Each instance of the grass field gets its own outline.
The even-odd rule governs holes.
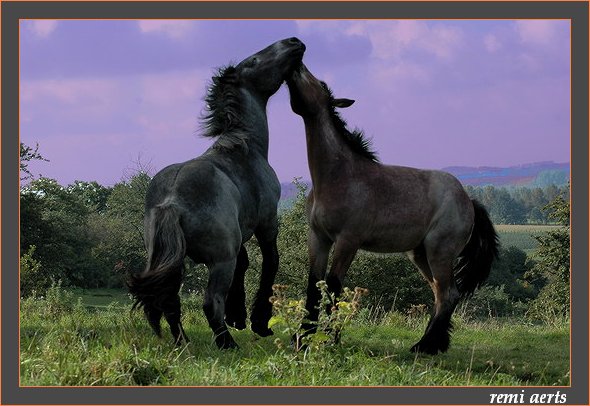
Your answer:
[[[494,225],[499,236],[501,244],[505,247],[514,246],[524,251],[529,255],[533,255],[537,247],[538,243],[534,236],[553,230],[559,229],[561,226],[545,225]]]
[[[295,353],[289,345],[288,337],[280,334],[261,339],[249,331],[231,330],[241,349],[220,352],[212,342],[212,336],[201,310],[199,299],[192,297],[183,298],[185,328],[192,342],[187,346],[176,349],[167,330],[164,340],[154,337],[140,312],[130,312],[130,300],[124,295],[116,297],[119,301],[103,307],[105,295],[116,292],[87,292],[83,298],[61,290],[42,300],[25,300],[21,303],[20,358],[20,379],[23,386],[43,385],[118,386],[134,385],[241,386],[311,385],[318,386],[391,386],[438,385],[442,386],[569,385],[569,324],[563,323],[549,327],[530,325],[517,320],[488,320],[484,322],[464,322],[459,315],[455,319],[455,331],[449,353],[435,356],[417,356],[407,351],[421,336],[426,322],[425,318],[409,318],[398,313],[389,313],[379,321],[360,316],[343,334],[341,344],[306,353]]]
[[[124,290],[67,290],[51,288],[43,298],[21,300],[20,350],[20,383],[24,386],[130,386],[143,385],[216,386],[356,386],[488,386],[569,385],[569,322],[558,321],[550,326],[530,324],[521,319],[489,319],[479,322],[468,322],[458,314],[454,317],[455,329],[450,351],[436,356],[417,356],[408,350],[422,335],[427,321],[425,317],[411,318],[393,311],[378,319],[361,315],[344,331],[340,345],[330,346],[306,353],[295,353],[289,345],[289,336],[281,334],[261,339],[248,330],[231,332],[240,346],[239,350],[219,351],[212,342],[212,335],[201,309],[200,297],[189,295],[183,298],[184,324],[192,343],[182,348],[173,347],[167,328],[164,340],[152,335],[141,311],[131,312],[131,300]],[[533,256],[538,245],[532,235],[555,229],[555,226],[496,225],[503,246],[515,246]]]

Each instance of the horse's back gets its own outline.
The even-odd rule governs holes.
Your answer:
[[[440,231],[442,234],[448,227],[462,234],[469,234],[473,219],[472,206],[469,198],[458,180],[446,172],[391,165],[372,164],[363,171],[357,171],[356,176],[345,182],[335,182],[334,187],[329,190],[329,196],[318,194],[308,201],[311,224],[316,230],[320,230],[332,240],[344,235],[348,238],[358,240],[362,249],[378,252],[401,252],[410,250],[421,244],[429,233]]]

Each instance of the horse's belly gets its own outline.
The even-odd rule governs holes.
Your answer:
[[[404,252],[412,250],[421,244],[424,238],[425,233],[421,230],[412,230],[406,227],[405,228],[401,228],[397,231],[387,230],[390,232],[377,232],[365,239],[361,245],[361,249],[368,251],[382,253]]]

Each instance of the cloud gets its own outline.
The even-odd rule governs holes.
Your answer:
[[[519,20],[515,22],[515,28],[522,43],[534,45],[545,45],[552,44],[557,39],[558,33],[558,26],[554,20]]]
[[[496,52],[502,48],[502,44],[501,43],[495,35],[491,34],[487,34],[484,38],[484,45],[487,51],[491,53],[495,53]]]
[[[139,78],[140,86],[140,91],[142,102],[157,105],[169,105],[173,103],[192,101],[197,101],[202,98],[205,92],[205,86],[211,75],[208,69],[199,69],[201,70],[182,71],[178,71],[160,74],[151,74],[143,75]]]
[[[52,32],[57,28],[58,21],[54,20],[32,20],[28,25],[31,31],[37,36],[41,38],[45,38],[49,37]]]
[[[406,83],[410,80],[415,83],[420,83],[425,84],[430,82],[433,75],[431,70],[426,66],[406,61],[401,61],[394,64],[376,64],[372,70],[373,74],[373,80],[377,85],[387,83],[391,86],[397,86],[402,83]]]
[[[373,48],[372,57],[383,60],[402,57],[409,53],[417,51],[425,52],[443,60],[448,60],[452,58],[455,52],[462,44],[463,33],[460,28],[452,25],[431,23],[417,20],[398,20],[372,21],[349,21],[337,23],[333,22],[316,22],[312,21],[298,23],[299,28],[306,31],[319,30],[329,33],[341,30],[350,36],[356,35],[366,37],[370,40]]]
[[[117,86],[113,79],[74,79],[58,80],[49,80],[21,81],[20,97],[22,102],[40,102],[52,104],[56,103],[70,105],[76,105],[92,103],[95,104],[107,104],[116,96]]]
[[[149,143],[161,144],[160,138],[179,137],[194,141],[194,135],[198,129],[198,118],[204,105],[203,98],[210,73],[204,69],[196,69],[154,74],[105,78],[22,81],[20,97],[22,123],[26,123],[24,134],[36,132],[27,129],[42,127],[47,134],[76,134],[89,129],[96,132],[107,132],[114,128],[134,134],[141,134],[141,140],[137,147]],[[129,144],[130,149],[137,148]]]
[[[142,33],[150,34],[154,33],[163,34],[172,39],[178,40],[187,37],[191,33],[195,26],[194,21],[178,20],[142,20],[138,22],[138,27]]]

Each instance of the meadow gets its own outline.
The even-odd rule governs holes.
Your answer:
[[[567,318],[556,318],[543,323],[522,317],[473,317],[474,302],[464,301],[453,316],[455,330],[448,353],[431,356],[413,354],[408,350],[421,336],[428,320],[427,312],[420,306],[417,311],[386,310],[366,304],[343,330],[340,343],[322,345],[297,353],[290,344],[290,335],[274,326],[275,336],[260,338],[248,329],[241,331],[230,329],[240,348],[223,352],[217,349],[202,310],[202,295],[183,292],[183,322],[191,343],[176,348],[166,326],[163,339],[155,337],[140,311],[131,311],[132,300],[125,291],[116,289],[64,289],[58,283],[42,294],[21,299],[20,316],[20,382],[22,386],[133,386],[152,385],[175,386],[506,386],[568,386],[570,381],[570,326]],[[555,229],[555,226],[500,225],[496,228],[503,246],[516,246],[534,258],[538,242],[532,235]]]
[[[182,347],[175,347],[167,330],[161,340],[152,334],[140,311],[131,312],[131,301],[126,295],[112,291],[71,292],[54,285],[45,296],[28,298],[21,301],[20,358],[20,382],[22,386],[132,386],[151,385],[194,386],[429,386],[488,386],[569,385],[569,323],[564,320],[548,325],[537,325],[514,319],[491,319],[474,321],[462,316],[461,308],[454,317],[455,331],[448,353],[431,356],[413,354],[408,349],[420,338],[427,321],[426,314],[410,315],[392,311],[377,313],[368,308],[362,309],[344,330],[340,344],[325,345],[306,351],[295,352],[289,343],[289,336],[280,332],[266,338],[259,338],[248,329],[241,331],[230,329],[241,348],[220,352],[212,341],[212,335],[201,310],[201,296],[187,293],[183,298],[184,326],[192,342]]]
[[[558,229],[562,226],[552,225],[509,225],[501,224],[499,225],[494,225],[499,236],[502,246],[507,247],[513,246],[525,251],[529,255],[534,254],[539,242],[533,237],[541,234]]]

